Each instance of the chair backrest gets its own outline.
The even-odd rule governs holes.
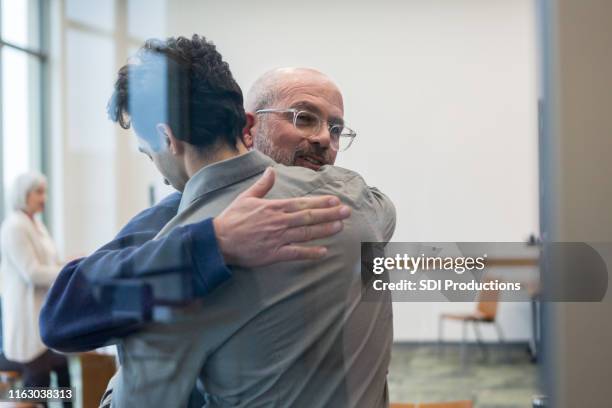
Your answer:
[[[415,404],[405,403],[391,403],[389,408],[416,408],[416,406]]]
[[[473,404],[472,401],[466,401],[443,402],[439,403],[422,403],[417,405],[416,408],[473,408]]]
[[[0,371],[0,393],[5,393],[10,389],[14,387],[17,382],[21,377],[20,373],[15,371]],[[1,402],[0,407],[4,406]]]
[[[20,379],[21,376],[19,372],[15,371],[0,371],[0,382],[5,383],[13,383]]]
[[[78,355],[80,360],[82,381],[82,393],[83,407],[98,407],[109,381],[116,371],[115,356],[101,354],[94,352],[86,352]]]
[[[477,311],[486,319],[491,321],[495,321],[498,306],[499,294],[499,290],[488,290],[486,291],[481,291],[479,295],[478,300]],[[484,282],[490,282],[489,280]]]

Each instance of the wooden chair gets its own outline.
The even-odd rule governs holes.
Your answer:
[[[475,312],[462,314],[448,313],[441,314],[439,318],[438,331],[438,346],[442,349],[443,337],[443,324],[445,320],[453,320],[462,322],[462,333],[461,356],[462,367],[465,367],[467,360],[467,325],[471,322],[476,338],[477,342],[485,354],[487,353],[478,325],[481,324],[491,324],[495,327],[500,344],[504,342],[503,332],[496,319],[498,306],[499,294],[499,290],[480,291],[477,307]]]
[[[106,355],[93,352],[87,352],[78,355],[81,367],[82,381],[82,395],[84,408],[97,408],[106,389],[109,380],[115,374],[116,370],[115,357],[110,355]]]
[[[15,371],[0,371],[0,391],[6,390],[14,386],[16,382],[20,380],[21,376],[19,372]]]

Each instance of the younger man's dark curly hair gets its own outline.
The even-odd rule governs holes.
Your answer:
[[[184,37],[170,38],[164,41],[155,39],[149,40],[140,48],[135,57],[119,70],[113,93],[106,109],[110,118],[127,130],[132,124],[138,135],[148,141],[156,151],[160,148],[156,127],[160,122],[169,125],[175,137],[201,149],[223,142],[233,149],[246,123],[242,91],[234,79],[228,65],[213,44],[197,34],[190,39]]]

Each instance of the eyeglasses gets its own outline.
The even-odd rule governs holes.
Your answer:
[[[309,138],[320,133],[323,121],[318,115],[311,112],[295,109],[283,109],[271,108],[269,109],[262,109],[255,112],[257,114],[275,113],[284,114],[292,114],[292,119],[293,124],[296,129],[302,133],[305,138]],[[348,149],[356,136],[356,132],[342,124],[333,124],[328,122],[327,126],[330,136],[330,146],[337,151],[344,151]],[[289,120],[291,116],[287,116]]]

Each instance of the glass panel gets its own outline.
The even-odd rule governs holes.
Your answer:
[[[39,14],[38,0],[2,0],[2,39],[7,42],[22,47],[34,49],[38,49],[40,45]]]
[[[113,89],[115,71],[114,64],[114,47],[112,38],[84,32],[77,30],[67,30],[67,101],[69,118],[68,123],[68,133],[69,149],[73,151],[108,152],[114,150],[114,127],[112,122],[107,119],[106,106]]]
[[[69,20],[99,29],[111,31],[114,29],[115,25],[114,19],[115,15],[115,0],[66,0],[66,15]]]
[[[20,51],[5,46],[2,50],[2,97],[3,103],[2,112],[3,152],[3,184],[5,188],[5,199],[9,198],[7,193],[18,175],[33,168],[38,168],[40,161],[38,156],[40,128],[40,63],[38,59]]]
[[[128,30],[129,36],[137,39],[162,38],[166,36],[166,0],[128,0]]]
[[[65,187],[63,194],[67,210],[72,216],[65,221],[66,239],[65,245],[68,251],[89,251],[101,245],[116,233],[116,202],[117,180],[115,173],[116,159],[115,149],[116,129],[113,123],[107,119],[106,108],[108,100],[112,93],[116,70],[114,64],[115,49],[112,37],[85,32],[70,28],[66,33],[66,73],[67,119],[66,123],[68,144],[64,163],[64,171],[70,175],[70,185]]]

